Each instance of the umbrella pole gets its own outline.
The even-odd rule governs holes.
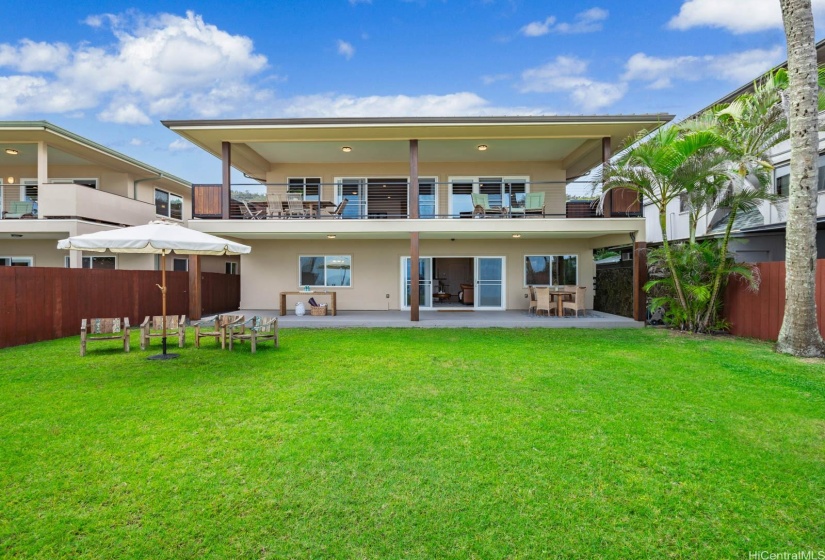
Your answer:
[[[161,254],[162,283],[161,287],[162,297],[162,354],[167,355],[167,344],[166,303],[166,261],[165,263],[166,254],[164,250]]]

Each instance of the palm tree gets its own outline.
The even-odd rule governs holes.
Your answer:
[[[690,177],[692,181],[699,181],[718,165],[713,153],[724,145],[725,141],[712,129],[685,131],[676,126],[666,128],[661,128],[652,134],[644,130],[632,139],[625,151],[616,161],[605,164],[602,170],[603,192],[601,201],[603,205],[606,196],[613,188],[625,188],[636,192],[637,196],[652,204],[658,212],[659,222],[662,235],[664,259],[672,275],[672,283],[679,305],[687,311],[688,305],[674,262],[667,234],[667,205],[677,199],[683,191],[686,178]],[[704,160],[710,167],[706,169],[698,169],[696,164]]]
[[[818,142],[817,81],[817,60],[811,0],[780,0],[787,43],[789,86],[788,91],[791,146],[791,173],[786,233],[786,300],[784,317],[777,344],[777,351],[800,356],[825,357],[825,346],[817,325],[815,294],[816,270],[816,223]]]

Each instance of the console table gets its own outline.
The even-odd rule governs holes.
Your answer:
[[[331,316],[336,316],[337,293],[333,291],[319,292],[321,291],[285,291],[280,293],[280,316],[286,315],[286,308],[287,296],[306,296],[311,297],[328,296],[330,299],[328,310]]]

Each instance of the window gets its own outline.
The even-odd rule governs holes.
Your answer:
[[[577,285],[577,255],[527,255],[525,257],[524,280],[525,286],[568,285]]]
[[[116,269],[116,257],[112,256],[96,256],[88,257],[84,256],[82,259],[82,268],[86,269],[90,268],[95,269],[107,269],[112,270]]]
[[[318,201],[320,197],[321,178],[288,178],[288,193],[297,193],[301,195],[303,200],[312,201]]]
[[[156,214],[174,219],[183,220],[183,199],[181,196],[157,189],[155,189],[155,198]]]
[[[71,268],[71,261],[70,256],[65,256],[64,259],[64,264],[65,268]]]
[[[51,178],[48,183],[61,184],[72,184],[89,187],[89,188],[96,189],[98,188],[98,180],[95,178]]]
[[[0,266],[10,266],[29,267],[33,267],[33,257],[7,257],[3,256],[5,257],[0,257]]]
[[[775,169],[775,193],[779,196],[788,196],[788,191],[790,180],[790,165],[784,165]]]
[[[226,274],[234,275],[238,275],[237,268],[238,262],[226,262],[225,265],[225,270]]]
[[[436,181],[434,178],[419,178],[419,218],[434,218],[437,212]]]
[[[299,285],[315,287],[351,287],[351,256],[344,255],[336,256],[299,256]]]
[[[173,258],[173,271],[188,271],[188,258]]]

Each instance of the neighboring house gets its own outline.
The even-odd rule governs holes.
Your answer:
[[[749,262],[785,261],[785,223],[788,201],[790,145],[787,141],[778,145],[771,151],[770,158],[774,168],[771,177],[772,182],[771,191],[781,197],[776,203],[763,202],[757,210],[740,213],[735,220],[731,238],[730,248],[737,260]],[[825,134],[820,133],[820,148],[817,214],[818,218],[817,235],[817,259],[825,258]],[[678,241],[688,239],[689,233],[687,209],[684,198],[672,202],[667,209],[667,239]],[[727,211],[721,209],[703,216],[697,226],[697,239],[722,237],[726,226]],[[657,211],[646,203],[645,210],[648,243],[661,243],[662,238]],[[739,96],[754,90],[752,81],[698,112],[694,116],[717,105],[731,102]],[[819,65],[825,64],[825,39],[816,45]],[[787,61],[774,69],[786,67]],[[755,75],[754,80],[761,77]]]
[[[160,218],[186,223],[191,216],[191,186],[188,182],[44,121],[22,122],[0,122],[0,266],[75,267],[133,269],[154,269],[158,266],[154,255],[82,253],[56,250],[57,240],[74,235],[145,223]],[[169,269],[186,270],[186,258],[169,258]],[[223,272],[224,263],[204,260],[203,269]]]
[[[222,184],[193,186],[193,229],[238,239],[252,246],[251,254],[242,256],[242,308],[278,309],[280,292],[309,288],[336,291],[340,310],[410,310],[414,319],[419,310],[447,307],[498,310],[527,308],[528,285],[587,285],[587,308],[593,308],[594,249],[645,239],[645,223],[639,208],[622,207],[620,192],[602,217],[587,206],[571,208],[566,202],[566,184],[611,156],[611,148],[642,129],[653,129],[673,119],[671,114],[619,116],[293,119],[165,121],[164,125],[223,161]],[[230,166],[250,177],[246,185],[230,185]],[[485,199],[489,208],[482,217],[473,206]],[[248,209],[273,219],[249,219]],[[523,212],[542,202],[538,213]]]

